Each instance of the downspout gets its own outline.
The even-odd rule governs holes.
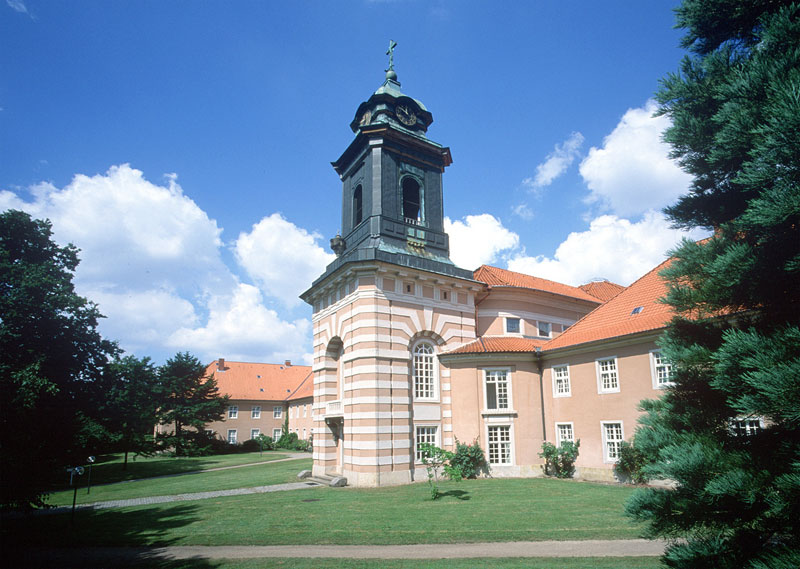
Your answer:
[[[543,442],[547,440],[546,429],[545,404],[544,401],[543,378],[543,366],[541,356],[541,348],[537,347],[535,350],[535,356],[537,361],[539,376],[540,398],[542,421],[542,434]]]

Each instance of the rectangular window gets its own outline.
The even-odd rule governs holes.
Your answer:
[[[254,419],[260,419],[261,413],[261,407],[259,406],[253,406],[251,409],[251,418]]]
[[[426,443],[438,446],[438,426],[416,426],[415,431],[415,462],[422,462],[423,453],[420,449],[420,445]]]
[[[253,439],[257,438],[260,434],[260,429],[258,428],[252,428],[251,431],[250,438]]]
[[[617,368],[617,361],[615,356],[611,358],[596,360],[598,383],[598,393],[620,392]]]
[[[521,333],[521,323],[520,318],[512,317],[506,317],[505,320],[506,333]]]
[[[736,436],[751,436],[756,434],[762,429],[761,420],[757,418],[753,419],[735,419],[730,422],[730,429],[732,434]]]
[[[307,440],[306,429],[307,428],[303,428],[303,440]]]
[[[282,418],[282,414],[283,408],[280,406],[277,406],[273,407],[273,418],[278,419]]]
[[[506,410],[511,408],[510,385],[509,386],[508,370],[484,370],[485,386],[485,402],[487,410]]]
[[[604,457],[604,462],[615,462],[618,460],[620,447],[623,440],[623,431],[621,422],[602,422],[603,431]]]
[[[435,400],[437,397],[437,392],[435,367],[436,363],[434,351],[432,344],[425,342],[421,342],[414,347],[412,358],[414,386],[414,396],[416,400]]]
[[[538,333],[540,337],[550,337],[552,330],[552,324],[548,322],[541,322],[541,320],[538,324]]]
[[[237,430],[235,429],[229,429],[227,432],[227,440],[229,444],[236,444],[237,442]]]
[[[553,379],[553,393],[554,397],[564,397],[571,396],[571,390],[569,373],[569,369],[567,365],[555,366],[551,368]]]
[[[567,441],[574,441],[573,423],[556,423],[556,445],[560,446],[562,442]]]
[[[303,407],[303,416],[304,418],[307,417],[307,404],[304,404]]]
[[[238,406],[229,406],[228,409],[228,419],[237,419],[238,417]]]
[[[672,385],[671,375],[672,375],[672,365],[664,359],[660,351],[650,351],[651,359],[651,369],[654,388],[659,389]]]
[[[278,428],[274,428],[272,437],[276,442],[282,435],[282,429]]]
[[[510,426],[488,426],[488,452],[490,464],[511,464],[511,447]]]
[[[210,437],[211,436],[214,434],[213,430],[209,429],[205,429],[204,431],[206,435]]]

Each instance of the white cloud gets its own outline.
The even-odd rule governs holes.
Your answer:
[[[267,294],[277,297],[288,306],[297,306],[300,302],[298,295],[308,288],[313,280],[323,273],[326,265],[334,259],[335,255],[327,253],[317,242],[321,237],[318,233],[309,233],[286,220],[280,214],[276,213],[255,224],[250,232],[240,234],[235,244],[235,253],[238,260],[254,280],[259,283]]]
[[[487,213],[477,215],[470,215],[461,220],[452,221],[448,218],[444,219],[445,232],[450,236],[450,258],[458,266],[472,270],[483,264],[494,263],[500,254],[517,248],[519,244],[519,236],[504,227],[499,219]]]
[[[298,362],[311,363],[311,355],[305,351],[311,336],[311,325],[309,319],[299,319],[292,322],[283,321],[274,310],[266,309],[260,291],[252,285],[239,284],[232,296],[217,297],[212,300],[207,324],[201,327],[184,327],[176,330],[166,342],[177,350],[187,349],[208,355],[212,359],[222,356],[232,360],[279,362],[288,359]]]
[[[524,220],[528,221],[534,218],[535,214],[533,210],[526,204],[522,203],[512,208],[512,213],[517,216]]]
[[[204,359],[222,357],[264,361],[281,361],[262,358],[306,359],[311,332],[309,319],[283,321],[278,313],[263,306],[267,300],[255,287],[242,283],[221,258],[221,227],[183,193],[174,174],[167,175],[164,186],[147,181],[141,172],[126,165],[111,167],[105,175],[77,175],[63,189],[44,182],[29,189],[34,199],[27,203],[12,191],[0,191],[0,208],[22,209],[35,217],[51,219],[55,239],[61,244],[72,242],[82,250],[75,280],[78,293],[98,303],[105,318],[99,328],[106,338],[119,340],[124,350],[160,359],[169,355],[166,350],[191,350]],[[296,235],[314,238],[276,215],[266,220],[280,220],[283,247],[306,243]],[[257,263],[255,255],[270,248],[251,244],[249,263]],[[283,270],[295,277],[300,269],[285,262]],[[297,255],[314,256],[311,246],[299,249]]]
[[[573,132],[563,143],[555,145],[554,149],[546,158],[544,162],[540,163],[537,167],[535,176],[523,179],[523,185],[533,190],[550,185],[552,181],[564,173],[567,169],[577,157],[584,138],[580,132]]]
[[[586,203],[596,203],[604,210],[622,216],[637,216],[651,209],[660,209],[672,202],[687,190],[691,177],[680,169],[668,156],[670,147],[661,141],[661,135],[670,123],[667,116],[653,117],[657,104],[650,100],[643,108],[629,109],[611,133],[604,139],[602,148],[593,147],[580,165],[579,171],[590,191]]]
[[[29,14],[29,12],[26,6],[22,0],[6,0],[7,5],[14,10],[20,13]]]
[[[573,285],[582,284],[596,278],[604,278],[626,286],[663,261],[667,252],[684,236],[699,238],[703,236],[700,232],[688,233],[670,228],[668,222],[662,214],[650,210],[636,223],[611,215],[603,215],[591,221],[588,231],[570,233],[566,240],[559,245],[553,258],[543,256],[531,257],[519,254],[508,262],[509,269]]]

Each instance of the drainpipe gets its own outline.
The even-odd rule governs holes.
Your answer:
[[[535,350],[535,355],[538,366],[539,377],[540,399],[542,422],[542,430],[543,442],[547,440],[546,429],[545,404],[544,401],[543,378],[543,366],[541,356],[541,348],[537,347]]]

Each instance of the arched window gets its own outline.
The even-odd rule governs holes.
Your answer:
[[[402,189],[403,205],[402,209],[404,218],[407,223],[412,223],[417,224],[422,221],[421,200],[421,188],[418,182],[410,176],[406,176],[402,181]]]
[[[413,376],[414,388],[414,396],[416,400],[434,400],[437,398],[436,371],[436,364],[433,346],[427,342],[420,342],[414,346],[412,353]]]
[[[357,226],[363,219],[363,207],[362,186],[359,184],[356,188],[353,194],[353,227]]]

